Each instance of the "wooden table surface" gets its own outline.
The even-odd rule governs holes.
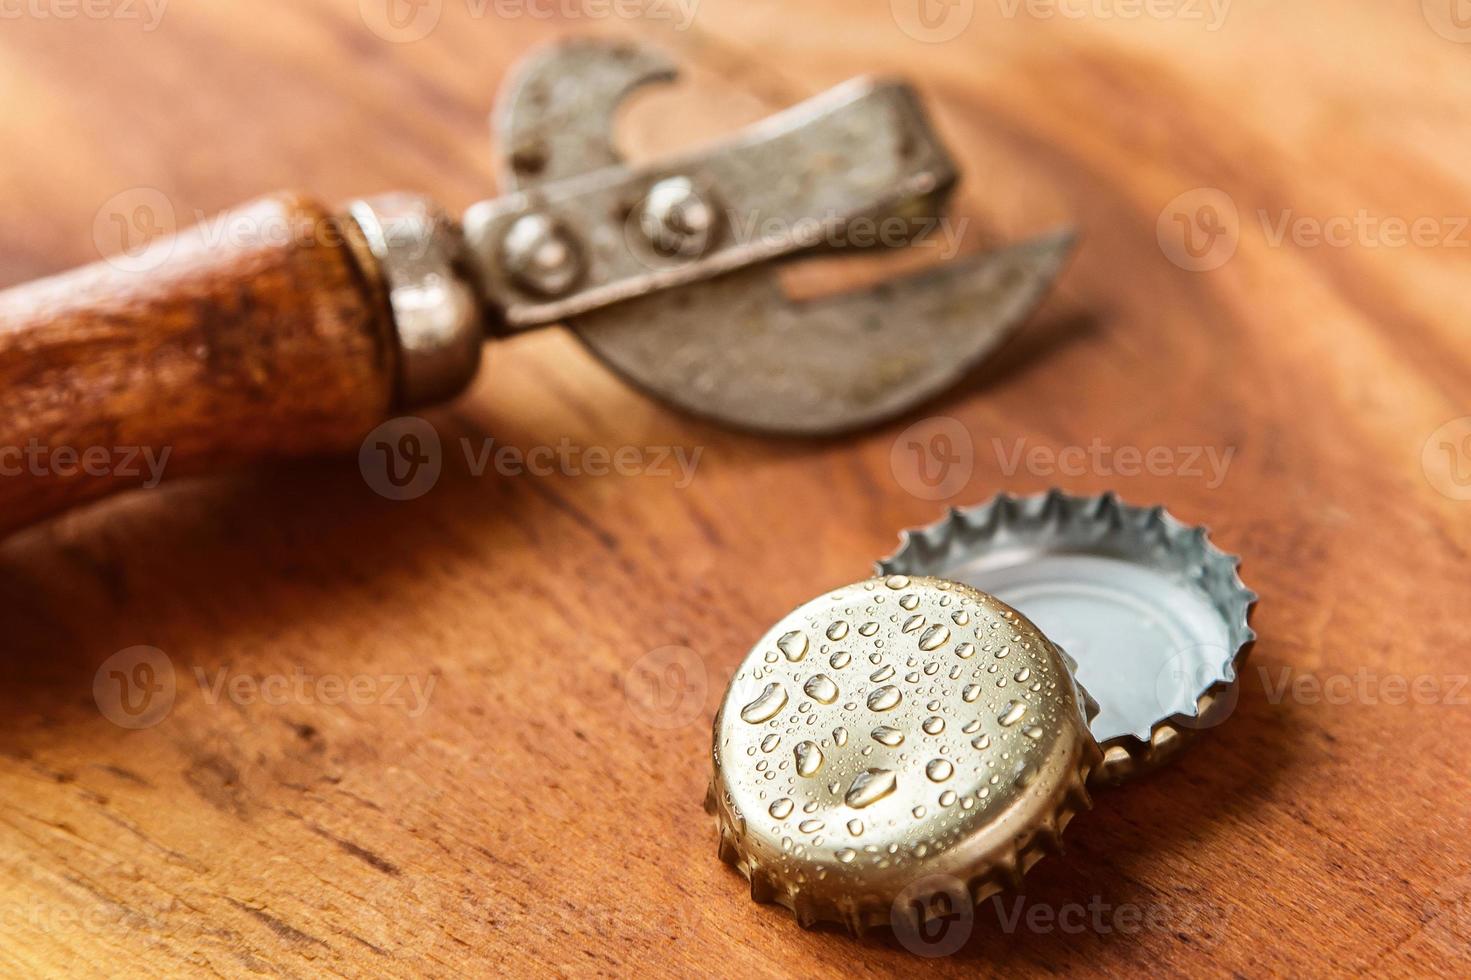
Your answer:
[[[625,145],[638,157],[697,142],[867,71],[916,79],[968,173],[956,211],[969,249],[1076,221],[1085,243],[1054,295],[1018,342],[959,390],[903,420],[855,438],[805,444],[733,434],[669,412],[622,385],[558,330],[494,346],[472,393],[429,418],[444,448],[438,485],[409,502],[378,496],[351,458],[319,460],[145,490],[24,532],[1,544],[0,970],[7,974],[690,974],[848,976],[1146,972],[1167,975],[1459,972],[1471,967],[1471,696],[1466,614],[1471,529],[1471,357],[1465,298],[1471,255],[1471,33],[1451,0],[1381,4],[1088,0],[849,4],[714,0],[644,7],[428,0],[385,21],[382,0],[219,4],[30,0],[0,7],[0,286],[92,261],[140,195],[162,195],[181,225],[274,188],[300,188],[331,202],[389,189],[431,190],[455,210],[495,190],[484,116],[508,69],[529,46],[573,33],[639,35],[690,65],[690,85],[640,98],[624,117]],[[960,953],[927,962],[891,940],[802,931],[719,861],[701,799],[708,776],[709,723],[733,667],[773,620],[822,589],[862,577],[903,529],[955,505],[1055,485],[1167,505],[1243,557],[1261,634],[1234,713],[1163,773],[1097,798],[1068,832],[1068,853],[1033,870],[1021,905],[985,906]],[[966,428],[940,501],[896,442],[909,425]],[[153,726],[131,731],[107,685],[149,663],[174,700]],[[494,448],[568,447],[581,462],[512,477],[471,465],[490,439]],[[596,452],[623,447],[636,464],[599,476]],[[658,457],[672,447],[698,459],[690,479]]]

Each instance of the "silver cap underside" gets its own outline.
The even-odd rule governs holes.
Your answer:
[[[940,576],[983,590],[1019,610],[1078,662],[1077,680],[1101,706],[1089,729],[1106,752],[1104,778],[1115,779],[1164,761],[1192,731],[1220,722],[1234,703],[1238,670],[1255,635],[1247,620],[1256,597],[1237,576],[1238,560],[1211,545],[1204,528],[1186,526],[1161,509],[1123,505],[1111,494],[1087,499],[1054,492],[1020,499],[1003,495],[983,506],[957,511],[930,528],[906,533],[900,550],[877,565],[883,573]]]

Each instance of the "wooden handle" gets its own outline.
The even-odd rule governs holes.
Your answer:
[[[0,532],[120,489],[268,458],[350,449],[387,415],[392,401],[396,354],[387,302],[370,260],[345,237],[356,227],[297,197],[285,195],[262,200],[154,245],[144,261],[129,263],[103,262],[0,293]]]

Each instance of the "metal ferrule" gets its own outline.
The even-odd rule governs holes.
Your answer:
[[[476,290],[463,273],[461,236],[457,227],[429,197],[401,192],[360,200],[349,205],[348,214],[361,229],[386,287],[399,352],[396,411],[445,402],[462,392],[475,376],[480,364],[484,327]]]

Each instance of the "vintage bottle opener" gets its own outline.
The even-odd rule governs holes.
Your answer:
[[[857,79],[752,127],[720,146],[642,167],[624,166],[611,146],[612,113],[630,89],[675,74],[663,56],[636,46],[584,41],[557,45],[531,57],[501,100],[496,122],[504,195],[471,207],[459,224],[417,194],[356,201],[338,216],[293,195],[269,198],[233,215],[227,226],[247,231],[247,241],[211,242],[199,228],[160,242],[127,266],[105,262],[0,294],[0,446],[168,446],[171,476],[278,456],[350,449],[387,416],[458,395],[478,370],[483,339],[565,323],[608,365],[647,391],[683,409],[735,426],[786,433],[833,433],[889,418],[956,380],[1020,324],[1054,279],[1070,248],[1070,234],[1059,233],[851,294],[798,304],[784,298],[771,263],[830,244],[828,231],[860,220],[937,214],[958,176],[908,85]],[[137,481],[72,472],[27,473],[0,481],[0,512],[9,528]]]
[[[878,577],[832,591],[804,604],[770,629],[739,666],[714,724],[713,777],[706,807],[716,818],[721,855],[749,879],[753,897],[789,907],[804,926],[833,921],[857,933],[883,925],[904,932],[1020,882],[1027,869],[1057,847],[1065,826],[1089,804],[1088,786],[1123,783],[1173,757],[1196,730],[1222,721],[1234,704],[1240,668],[1255,637],[1248,620],[1256,597],[1237,576],[1238,560],[1213,546],[1203,528],[1185,526],[1159,508],[1130,508],[1110,494],[1080,499],[1055,491],[1022,499],[1002,495],[983,507],[954,512],[928,529],[905,533],[901,550],[878,563]]]

